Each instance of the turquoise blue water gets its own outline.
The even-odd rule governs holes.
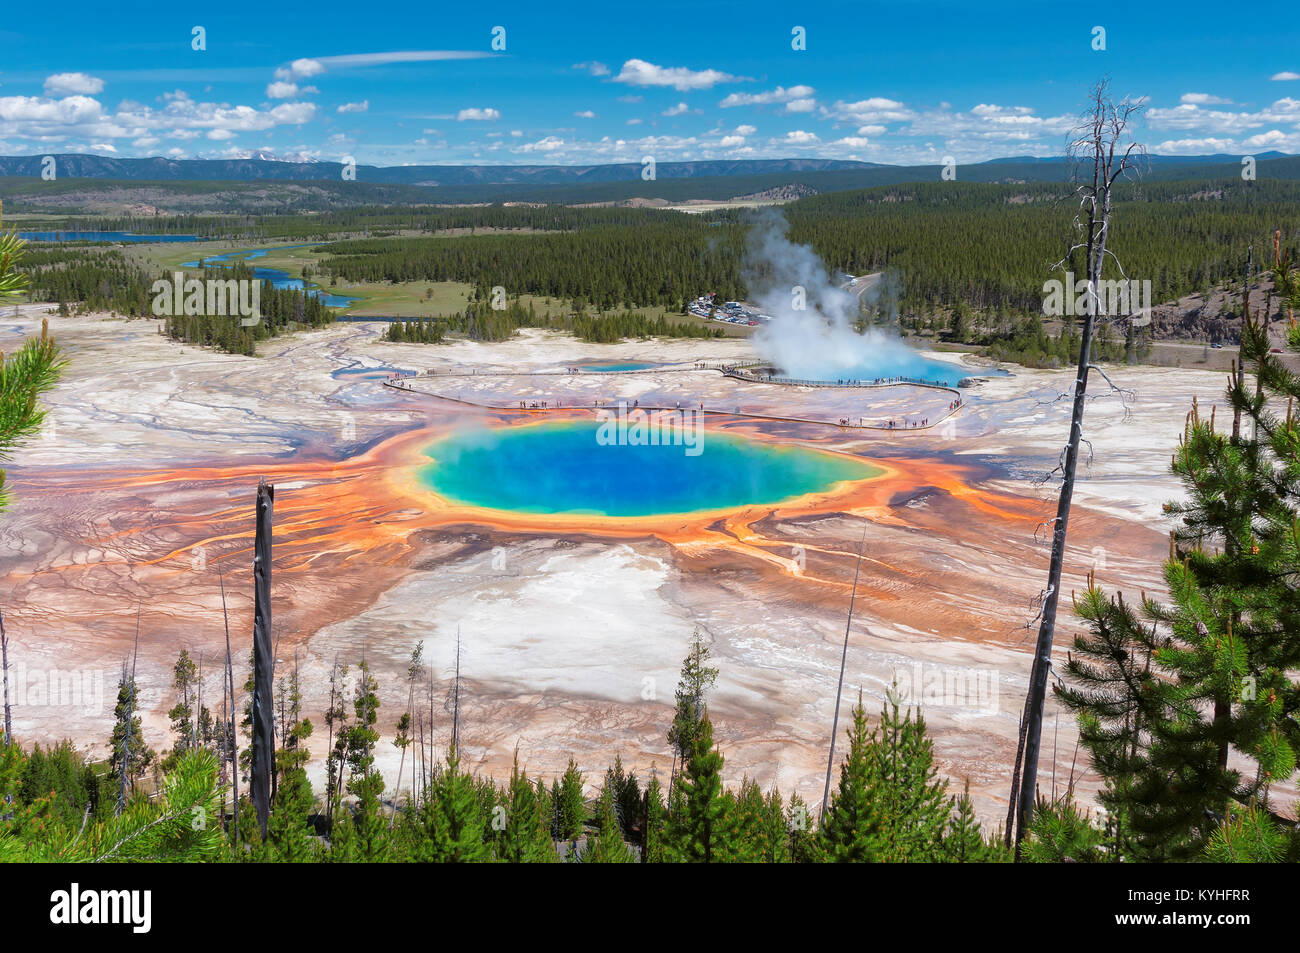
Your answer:
[[[991,367],[977,369],[947,361],[931,359],[908,349],[896,347],[882,350],[878,357],[850,367],[830,367],[805,375],[803,379],[822,381],[869,381],[900,378],[955,388],[962,379],[977,376],[1005,376],[1007,372]]]
[[[363,380],[383,380],[395,376],[402,376],[413,375],[415,371],[393,367],[388,365],[378,366],[354,366],[335,369],[330,373],[333,379],[357,377]]]
[[[301,290],[306,286],[301,279],[290,278],[286,272],[280,269],[258,267],[254,266],[253,270],[255,279],[269,281],[274,288]],[[226,264],[236,260],[247,262],[263,257],[268,253],[266,249],[238,251],[217,255],[205,256],[202,260],[205,266]],[[307,289],[308,294],[319,299],[325,306],[343,308],[351,304],[356,298],[332,294],[316,289]],[[277,251],[287,249],[313,246],[305,244],[276,247]],[[199,260],[183,263],[182,267],[193,268],[199,267]]]
[[[624,372],[650,369],[659,366],[655,363],[624,363],[612,362],[586,362],[574,365],[584,371],[603,372]]]
[[[568,513],[628,517],[722,509],[781,502],[807,493],[827,490],[840,481],[870,479],[881,471],[851,456],[792,446],[783,446],[715,431],[700,431],[700,454],[689,457],[684,446],[603,445],[598,442],[599,424],[579,421],[460,432],[433,443],[424,453],[434,461],[420,470],[419,481],[439,495],[456,503],[517,512],[548,514]]]

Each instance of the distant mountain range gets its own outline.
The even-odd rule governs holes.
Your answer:
[[[202,159],[130,158],[77,154],[55,154],[58,178],[89,178],[152,182],[183,181],[231,182],[274,181],[341,181],[343,165],[335,162],[286,161],[261,154],[245,159],[206,160]],[[356,181],[377,184],[425,186],[514,185],[542,186],[644,181],[639,162],[597,165],[486,165],[356,166]],[[792,158],[658,163],[655,179],[685,179],[790,175],[833,172],[877,172],[867,177],[884,181],[913,181],[933,178],[936,166],[899,166],[847,160]],[[962,166],[957,178],[975,181],[1038,180],[1065,178],[1066,158],[1059,157],[1008,157]],[[1171,173],[1207,167],[1240,167],[1241,156],[1211,155],[1203,156],[1149,156],[1150,171],[1162,178]],[[0,177],[40,177],[44,155],[0,157]],[[1256,154],[1257,164],[1291,157],[1277,151]]]
[[[601,204],[645,204],[659,206],[732,201],[787,200],[807,195],[940,180],[938,165],[899,166],[844,160],[792,158],[659,163],[653,180],[643,179],[641,164],[515,166],[507,165],[357,167],[355,179],[344,180],[340,163],[295,161],[261,155],[243,159],[183,160],[69,154],[56,156],[56,180],[40,179],[43,156],[0,157],[0,196],[7,212],[58,215],[122,215],[134,217],[180,214],[246,214],[319,211],[364,205],[441,205],[509,203],[584,205]],[[1072,163],[1059,157],[1008,157],[956,168],[958,182],[1007,184],[1066,183],[1071,177]],[[1143,177],[1149,181],[1238,180],[1242,172],[1242,158],[1228,154],[1186,157],[1150,156]],[[1270,152],[1254,156],[1258,180],[1300,180],[1300,157]]]
[[[55,154],[58,178],[105,178],[127,181],[284,181],[341,180],[342,163],[286,161],[261,155],[245,159],[204,160],[200,159],[128,158],[78,154]],[[642,166],[639,162],[601,165],[434,165],[385,167],[357,165],[356,180],[369,183],[432,186],[496,184],[552,185],[642,180]],[[880,164],[841,160],[817,159],[781,159],[777,160],[722,160],[658,163],[655,177],[668,179],[832,171],[879,168]],[[0,176],[40,177],[44,156],[0,157]]]

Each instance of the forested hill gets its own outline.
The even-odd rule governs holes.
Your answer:
[[[1066,257],[1076,205],[1067,184],[1001,185],[935,182],[814,196],[784,206],[792,241],[811,245],[828,267],[857,275],[891,268],[902,276],[905,305],[923,311],[963,301],[982,312],[1040,313],[1043,282],[1052,276],[1051,265]],[[540,234],[483,234],[457,238],[389,237],[338,242],[326,247],[325,270],[349,281],[461,281],[488,287],[500,284],[515,292],[583,299],[605,310],[626,306],[660,305],[676,311],[700,292],[716,291],[728,298],[747,294],[745,238],[753,211],[739,209],[699,216],[642,210],[566,210],[563,220],[569,227]],[[1274,229],[1282,228],[1285,247],[1300,245],[1300,181],[1242,181],[1239,177],[1214,181],[1141,183],[1120,189],[1115,207],[1113,249],[1131,278],[1151,281],[1154,301],[1162,303],[1239,278],[1247,247],[1271,248]],[[547,219],[561,220],[543,210],[498,209],[483,217],[500,228],[514,218],[546,229]]]
[[[928,183],[807,197],[784,207],[792,241],[811,243],[828,266],[857,274],[895,267],[901,274],[907,299],[932,305],[963,300],[975,308],[1038,311],[1050,266],[1066,257],[1076,207],[1071,188],[1064,185],[1033,184],[1016,186],[967,183]],[[1248,245],[1271,250],[1274,230],[1281,228],[1284,247],[1300,246],[1300,224],[1296,217],[1300,182],[1272,180],[1243,181],[1238,177],[1206,181],[1145,181],[1117,189],[1111,248],[1131,278],[1151,281],[1154,301],[1168,301],[1240,278]],[[1076,254],[1073,272],[1083,274],[1083,260]]]

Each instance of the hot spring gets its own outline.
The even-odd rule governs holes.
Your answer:
[[[883,471],[853,456],[797,446],[787,446],[711,430],[699,430],[698,455],[690,455],[682,445],[638,445],[604,444],[598,441],[599,425],[592,421],[570,421],[454,433],[430,445],[424,452],[433,462],[418,471],[421,484],[452,503],[532,514],[591,514],[612,517],[634,517],[726,509],[783,502],[806,494],[830,491],[839,483],[873,478]]]
[[[854,382],[869,383],[881,381],[900,380],[955,387],[963,380],[974,377],[1006,376],[1007,372],[995,367],[974,367],[926,357],[910,349],[892,348],[877,356],[859,360],[827,361],[814,364],[805,363],[789,370],[770,366],[757,369],[759,374],[782,378],[823,382]]]
[[[655,368],[658,364],[651,362],[628,362],[606,361],[587,361],[575,364],[583,371],[613,373],[645,370]]]

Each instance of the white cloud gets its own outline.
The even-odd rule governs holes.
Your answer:
[[[738,135],[747,136],[754,134],[756,131],[756,127],[749,125],[740,125],[736,127],[735,131]]]
[[[787,103],[797,100],[806,100],[815,93],[815,88],[804,85],[798,85],[788,89],[779,86],[772,90],[753,94],[737,93],[730,94],[719,103],[720,108],[729,108],[741,106],[763,105],[779,103]]]
[[[591,76],[604,76],[609,75],[610,71],[608,67],[604,64],[596,61],[592,61],[573,64],[572,69],[587,70]]]
[[[857,125],[909,120],[917,115],[903,103],[880,97],[873,97],[851,103],[838,100],[826,113],[829,117],[850,121]]]
[[[1256,112],[1215,109],[1204,109],[1190,102],[1166,109],[1154,108],[1147,111],[1146,121],[1154,129],[1168,129],[1201,133],[1208,136],[1225,135],[1241,135],[1264,126],[1300,124],[1300,100],[1285,97]]]
[[[363,100],[359,102],[347,102],[337,107],[337,112],[341,114],[350,113],[359,113],[366,112],[369,107],[369,100]]]
[[[744,136],[738,135],[723,136],[719,141],[719,145],[724,148],[743,146],[746,140]]]
[[[290,63],[287,69],[287,75],[297,78],[307,78],[324,73],[326,68],[320,60],[308,58],[301,58]],[[287,77],[280,74],[283,71],[277,71],[277,77],[282,79]]]
[[[44,83],[44,89],[47,95],[55,96],[66,95],[94,95],[100,93],[104,87],[104,81],[100,79],[81,72],[58,73],[47,77]]]
[[[796,145],[807,145],[821,141],[816,134],[802,130],[793,130],[788,132],[782,141],[789,144]]]
[[[0,97],[0,138],[20,138],[45,142],[71,139],[104,143],[120,139],[134,140],[159,135],[179,139],[194,138],[217,129],[232,133],[267,130],[280,125],[300,125],[313,119],[317,109],[313,103],[282,103],[269,109],[194,101],[181,93],[164,95],[165,106],[159,110],[136,102],[124,101],[112,114],[97,100],[82,94],[56,99],[45,97]]]
[[[213,129],[206,134],[209,140],[219,141],[232,139],[236,137],[236,133],[228,129],[221,128],[219,129]]]
[[[639,87],[670,87],[682,92],[700,89],[708,89],[719,83],[753,81],[748,78],[735,76],[715,69],[693,70],[683,67],[663,67],[638,59],[629,59],[623,65],[619,74],[613,81]]]
[[[273,99],[288,99],[296,97],[299,93],[299,88],[295,82],[278,80],[268,84],[266,91],[266,97]]]
[[[57,100],[40,97],[12,96],[0,98],[0,121],[11,122],[42,122],[76,124],[100,120],[104,118],[102,106],[97,100],[84,96],[71,96]]]
[[[402,51],[336,55],[295,60],[289,66],[292,75],[301,78],[317,75],[329,69],[361,67],[406,63],[472,59],[488,57],[491,53],[482,51],[434,50]]]
[[[806,99],[792,100],[786,104],[785,111],[791,113],[810,113],[816,108],[816,99],[808,98]]]
[[[1227,105],[1233,102],[1229,99],[1205,93],[1185,93],[1180,97],[1180,101],[1185,104],[1204,105]]]
[[[540,140],[530,143],[526,143],[514,149],[515,152],[528,153],[537,152],[548,153],[552,153],[565,147],[565,140],[552,136],[547,136]]]
[[[490,107],[484,108],[473,107],[460,110],[455,117],[457,121],[494,121],[500,119],[500,114],[498,110]]]
[[[634,126],[642,124],[643,120],[640,118],[631,118],[626,121],[626,125],[630,126]]]
[[[831,143],[832,146],[841,146],[858,149],[867,147],[870,143],[869,139],[862,137],[845,137]]]
[[[1213,154],[1244,155],[1273,150],[1294,154],[1300,152],[1300,131],[1284,132],[1278,129],[1273,129],[1242,138],[1211,136],[1182,138],[1163,141],[1150,147],[1153,153],[1168,155],[1202,155]]]
[[[1283,71],[1277,73],[1269,78],[1273,81],[1289,81],[1300,80],[1300,73],[1289,71]]]
[[[678,104],[662,112],[662,115],[668,117],[679,116],[690,112],[690,108],[685,102],[679,102]]]
[[[978,154],[982,159],[996,156],[1002,149],[1015,149],[1017,154],[1057,154],[1063,146],[1064,139],[1077,124],[1077,117],[1069,115],[1042,117],[1035,115],[1029,106],[1005,106],[983,103],[964,113],[944,108],[916,113],[908,109],[910,121],[895,132],[903,136],[945,139],[945,152],[968,162]],[[859,135],[883,135],[882,124],[903,110],[883,106],[874,110],[870,108],[850,111],[855,118],[873,113],[880,117],[874,122],[867,122],[859,127]],[[931,142],[926,142],[927,149],[935,148]]]
[[[579,112],[575,112],[574,116],[578,118],[591,119],[597,118],[593,110],[588,109]]]

